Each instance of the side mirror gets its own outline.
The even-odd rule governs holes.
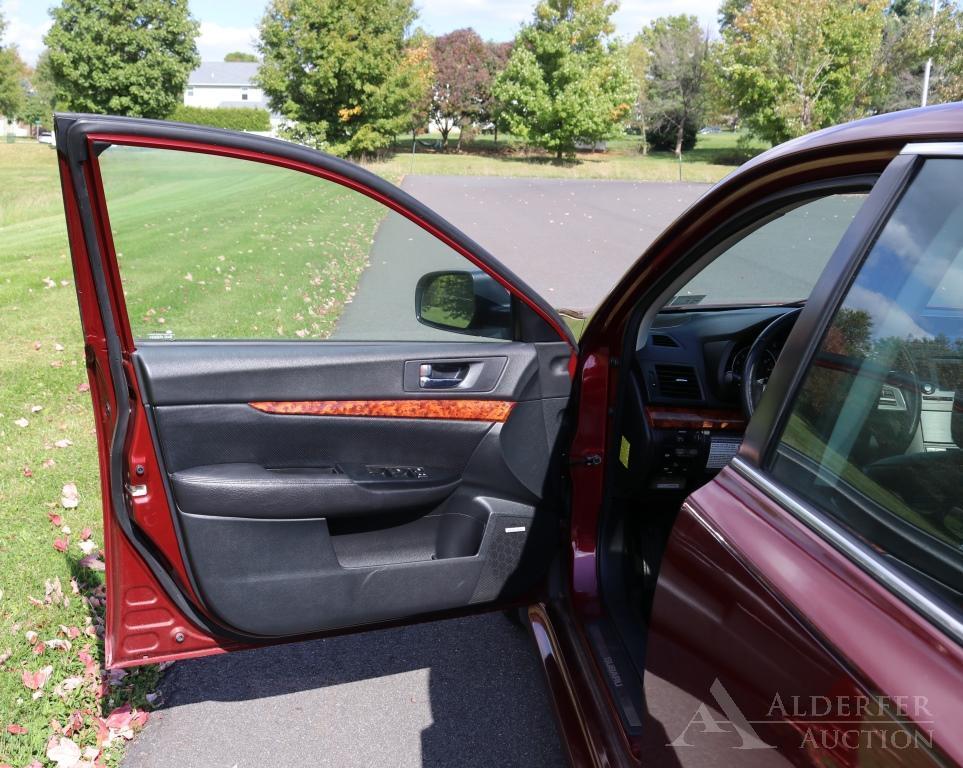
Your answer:
[[[508,291],[491,277],[480,270],[452,270],[427,273],[420,278],[416,287],[416,318],[424,325],[450,332],[501,339],[513,339],[514,329],[511,297]]]

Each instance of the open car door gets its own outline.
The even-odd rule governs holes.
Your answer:
[[[479,246],[400,190],[357,166],[297,145],[252,135],[164,122],[81,115],[56,117],[57,148],[97,431],[104,512],[108,601],[105,645],[107,665],[116,667],[190,656],[519,600],[538,587],[559,541],[556,444],[570,389],[574,342],[556,312]]]

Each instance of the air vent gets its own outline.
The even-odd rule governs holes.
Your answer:
[[[671,337],[664,334],[651,334],[651,341],[653,346],[668,347],[676,348],[680,345]]]
[[[701,398],[701,392],[698,380],[694,369],[688,366],[662,365],[656,365],[655,369],[658,383],[659,393],[664,397],[679,399],[697,400]]]

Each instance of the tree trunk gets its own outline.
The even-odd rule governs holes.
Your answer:
[[[677,157],[681,158],[684,133],[685,120],[684,119],[680,121],[677,131],[676,140],[675,153]]]
[[[562,149],[557,149],[556,154],[556,160],[560,162],[562,160],[563,156]]]
[[[449,125],[446,129],[445,123],[440,123],[439,128],[442,138],[442,151],[447,151],[448,139],[451,128]]]
[[[640,115],[642,140],[641,150],[642,156],[647,156],[648,151],[647,136],[647,130],[645,116],[643,111]]]
[[[498,132],[497,123],[494,123],[494,144],[497,145],[498,139]]]

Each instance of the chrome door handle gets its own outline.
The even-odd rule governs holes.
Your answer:
[[[420,364],[419,371],[419,385],[421,388],[440,389],[457,387],[464,381],[464,371],[462,365],[452,370],[445,370],[439,371],[433,368],[432,364]]]

